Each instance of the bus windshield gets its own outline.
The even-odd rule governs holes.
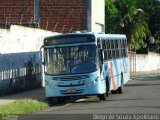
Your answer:
[[[61,75],[76,74],[80,74],[92,72],[96,71],[98,68],[98,64],[97,49],[95,45],[83,45],[79,46],[72,46],[62,47],[46,48],[45,51],[45,73],[51,75]]]

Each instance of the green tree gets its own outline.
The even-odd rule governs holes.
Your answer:
[[[138,6],[142,8],[146,13],[149,17],[148,22],[149,28],[151,32],[151,35],[155,37],[155,38],[159,37],[157,36],[160,35],[160,19],[159,21],[160,15],[160,1],[156,0],[138,0]]]
[[[139,48],[143,45],[144,47],[144,41],[149,32],[148,25],[146,21],[147,21],[146,19],[147,17],[142,9],[138,8],[136,0],[116,0],[113,4],[110,0],[106,0],[106,23],[106,32],[109,33],[115,33],[126,34],[128,39],[128,43],[133,46],[131,47],[134,48]],[[108,6],[113,6],[111,7],[107,7]],[[111,9],[108,9],[109,8]],[[113,28],[110,28],[111,27]]]
[[[159,52],[160,52],[160,19],[159,21],[160,17],[160,1],[156,0],[138,0],[137,3],[138,1],[138,6],[143,9],[148,16],[148,18],[149,18],[147,22],[148,22],[149,29],[150,31],[150,35],[155,39],[155,43],[153,45],[152,43],[152,48],[150,48],[154,50],[152,51]]]
[[[104,31],[107,33],[116,33],[117,31],[118,30],[119,30],[118,22],[116,21],[120,21],[119,12],[119,11],[116,7],[110,0],[106,0],[105,3],[105,24],[107,29]]]

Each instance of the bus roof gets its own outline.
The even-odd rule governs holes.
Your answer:
[[[126,39],[126,35],[122,34],[112,34],[98,33],[91,32],[88,32],[84,33],[75,33],[63,34],[52,36],[46,37],[43,39],[50,39],[63,37],[68,36],[68,37],[71,36],[80,36],[83,35],[81,36],[91,35],[95,36],[97,38],[109,38],[116,39],[117,38]]]
[[[95,33],[95,36],[98,38],[115,38],[116,39],[117,38],[126,39],[126,35],[122,34],[111,34],[99,33]]]

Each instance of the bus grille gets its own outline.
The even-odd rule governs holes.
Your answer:
[[[69,76],[57,77],[53,77],[53,80],[62,81],[67,81],[76,80],[85,79],[91,77],[88,75],[80,75],[78,76]]]

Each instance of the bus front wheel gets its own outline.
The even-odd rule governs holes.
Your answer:
[[[105,93],[98,95],[99,99],[103,101],[106,101],[107,100],[107,96],[106,93]]]
[[[48,106],[52,106],[58,103],[58,99],[55,97],[47,97],[46,99],[48,104],[50,105]]]

